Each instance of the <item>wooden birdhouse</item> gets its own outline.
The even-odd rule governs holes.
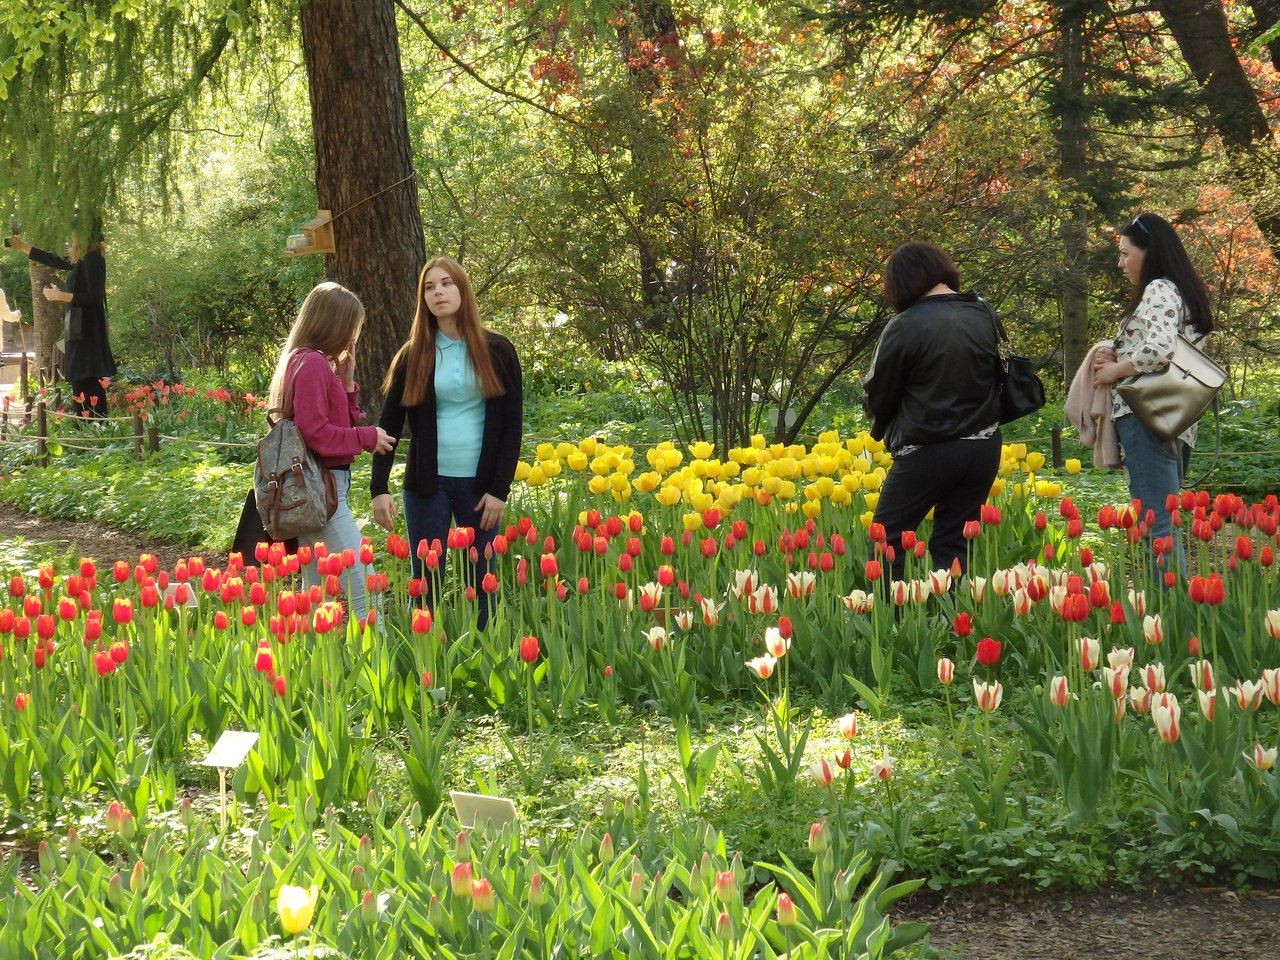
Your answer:
[[[298,233],[290,235],[286,243],[285,256],[334,253],[336,249],[335,244],[331,210],[320,209],[316,218],[302,225]]]

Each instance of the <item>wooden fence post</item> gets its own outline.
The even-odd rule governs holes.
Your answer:
[[[36,462],[39,467],[49,467],[49,462],[47,444],[47,412],[45,399],[41,398],[37,405],[36,411],[37,427],[37,449]]]
[[[134,455],[136,461],[141,462],[143,455],[143,426],[140,411],[134,410],[132,419],[134,446]]]
[[[1064,462],[1062,450],[1062,427],[1056,426],[1051,429],[1051,441],[1052,463],[1054,468],[1060,469],[1064,466]]]
[[[148,441],[147,448],[149,453],[159,453],[159,434],[158,427],[154,426],[150,426],[147,430],[147,435]]]

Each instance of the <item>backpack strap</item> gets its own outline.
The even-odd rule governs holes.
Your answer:
[[[296,365],[300,363],[305,351],[313,350],[308,347],[301,347],[294,351],[286,368],[284,388],[280,410],[281,416],[286,419],[293,419],[293,376],[296,372]]]

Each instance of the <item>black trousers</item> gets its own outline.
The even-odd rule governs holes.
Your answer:
[[[991,437],[978,440],[960,439],[922,446],[906,456],[896,459],[884,482],[874,513],[874,521],[884,525],[887,542],[896,552],[891,572],[894,579],[902,579],[905,561],[901,541],[903,531],[915,530],[932,507],[934,511],[933,532],[927,540],[933,569],[948,569],[957,557],[963,571],[967,566],[967,552],[962,530],[966,521],[979,519],[981,506],[986,500],[1000,464],[1002,442],[999,430]]]

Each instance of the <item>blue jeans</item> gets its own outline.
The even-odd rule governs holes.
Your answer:
[[[1140,518],[1149,510],[1154,512],[1154,520],[1150,532],[1152,539],[1173,536],[1173,546],[1179,572],[1185,573],[1185,559],[1180,531],[1173,528],[1166,504],[1169,495],[1179,493],[1190,450],[1186,443],[1176,438],[1171,441],[1161,440],[1135,415],[1131,414],[1115,419],[1115,426],[1121,449],[1131,498],[1141,501]],[[1164,569],[1172,569],[1166,559]]]
[[[411,551],[413,577],[423,577],[423,561],[418,555],[420,541],[439,541],[441,549],[437,571],[424,578],[422,598],[428,608],[434,609],[434,582],[444,583],[448,557],[447,538],[451,526],[472,528],[475,533],[474,545],[477,555],[476,564],[467,563],[462,570],[463,590],[469,585],[475,588],[478,606],[476,627],[480,630],[485,629],[494,603],[493,594],[485,593],[481,587],[482,578],[492,570],[492,558],[485,555],[499,531],[497,526],[488,530],[479,529],[480,515],[476,508],[483,495],[474,492],[475,478],[439,477],[435,494],[423,495],[407,489],[403,490],[405,522]]]
[[[347,596],[349,613],[352,619],[365,620],[367,616],[366,585],[367,575],[373,572],[372,568],[361,563],[359,559],[361,535],[348,504],[351,475],[349,470],[333,470],[338,499],[336,510],[323,529],[313,534],[299,536],[299,545],[312,545],[323,542],[329,554],[337,554],[349,549],[355,551],[356,561],[354,566],[344,571],[341,578]],[[323,582],[317,570],[316,560],[313,556],[312,562],[302,569],[304,582],[307,586]]]

